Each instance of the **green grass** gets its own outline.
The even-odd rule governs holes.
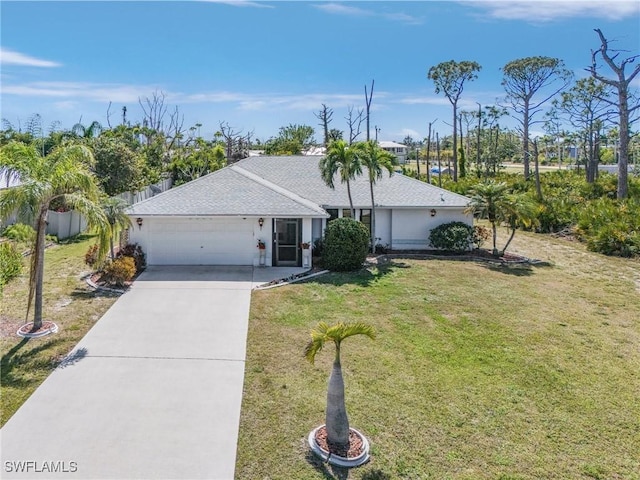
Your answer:
[[[306,283],[253,293],[236,479],[310,479],[339,478],[366,479],[636,479],[640,479],[640,377],[640,263],[588,253],[581,245],[531,234],[517,234],[512,250],[547,261],[539,266],[492,267],[486,264],[460,261],[399,259],[355,274],[331,274]],[[342,351],[347,407],[352,425],[367,434],[372,444],[372,462],[349,472],[322,465],[310,455],[305,440],[309,431],[324,420],[326,386],[333,352],[320,352],[313,367],[301,355],[311,328],[319,321],[368,321],[378,329],[378,339],[353,337],[344,342]]]
[[[78,342],[118,297],[93,293],[81,277],[91,270],[83,262],[85,252],[95,239],[91,237],[80,237],[64,244],[52,246],[46,250],[45,260],[44,305],[44,319],[54,321],[59,327],[59,332],[42,338],[25,340],[16,336],[15,332],[25,321],[28,280],[28,257],[22,275],[7,284],[0,299],[0,319],[2,323],[0,342],[1,364],[0,379],[1,407],[0,426],[4,424],[46,378],[65,355],[69,353]]]

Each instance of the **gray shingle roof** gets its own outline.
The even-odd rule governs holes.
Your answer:
[[[205,215],[307,217],[327,217],[326,208],[344,208],[349,206],[346,185],[335,179],[335,189],[328,188],[321,178],[319,171],[320,156],[259,156],[247,158],[213,173],[160,194],[130,207],[129,215]],[[386,172],[374,187],[376,206],[399,208],[465,207],[470,202],[468,198],[397,173],[390,176]],[[355,208],[369,208],[371,201],[366,168],[362,175],[350,183]]]
[[[131,206],[128,210],[129,215],[157,215],[180,216],[189,215],[206,216],[210,215],[247,216],[282,216],[305,217],[324,217],[328,216],[323,209],[293,195],[289,195],[265,181],[257,181],[231,167],[227,167]]]
[[[319,173],[320,156],[289,156],[285,157],[269,156],[263,156],[244,159],[235,164],[273,183],[281,186],[324,207],[349,207],[346,185],[336,177],[333,190],[326,186]],[[386,173],[374,185],[374,194],[376,205],[386,207],[465,207],[469,202],[469,198],[406,176],[396,172],[390,176]],[[363,169],[363,174],[350,183],[354,207],[359,208],[368,208],[371,203],[367,169]]]

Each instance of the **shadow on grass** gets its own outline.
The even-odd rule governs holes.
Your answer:
[[[372,264],[359,270],[351,272],[331,272],[325,275],[308,280],[307,283],[331,284],[337,286],[341,286],[347,284],[358,285],[363,287],[367,287],[372,285],[386,275],[390,273],[395,269],[404,268],[411,268],[411,266],[398,259],[394,259],[380,258],[377,264]]]
[[[82,233],[71,237],[60,240],[59,239],[57,243],[60,245],[66,245],[78,243],[88,240],[88,239],[96,237],[96,236],[97,235],[93,234]]]
[[[391,480],[392,477],[388,474],[382,471],[382,470],[377,469],[368,472],[364,474],[361,478],[363,479],[361,480]]]
[[[492,271],[509,275],[521,277],[534,275],[536,269],[543,268],[547,268],[553,266],[547,262],[525,263],[501,263],[483,262],[482,265],[486,268]]]
[[[308,451],[305,457],[306,461],[317,471],[324,476],[325,479],[330,480],[347,480],[349,473],[349,469],[328,464],[324,462],[311,451]]]
[[[81,300],[89,300],[95,298],[113,298],[121,296],[122,292],[111,291],[104,289],[95,289],[97,290],[76,288],[69,295],[74,299]]]
[[[28,370],[39,369],[49,371],[53,370],[56,365],[48,358],[44,358],[36,359],[37,355],[41,352],[51,348],[63,341],[61,338],[53,338],[35,347],[30,350],[19,353],[22,348],[32,339],[24,338],[1,358],[0,363],[1,372],[0,377],[0,381],[4,387],[9,386],[16,388],[20,388],[31,384],[35,381],[40,381],[27,376],[27,379],[21,375],[21,369],[26,363],[30,362],[31,364]],[[18,369],[17,374],[14,374],[14,369]]]

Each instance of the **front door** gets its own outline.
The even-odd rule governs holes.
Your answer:
[[[274,242],[273,255],[275,256],[274,261],[274,266],[300,266],[301,262],[299,245],[301,241],[301,219],[274,219]]]

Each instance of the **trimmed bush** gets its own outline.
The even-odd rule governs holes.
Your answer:
[[[329,222],[326,228],[323,243],[323,254],[322,258],[323,264],[327,269],[335,271],[349,271],[359,269],[363,264],[369,250],[369,231],[362,223],[350,218],[338,218]]]
[[[104,269],[103,278],[109,283],[119,286],[123,286],[135,276],[136,272],[135,260],[131,257],[123,256],[107,264]]]
[[[476,249],[481,248],[484,243],[491,237],[491,233],[489,229],[483,226],[479,225],[475,225],[473,228],[473,243]]]
[[[430,243],[433,248],[450,251],[457,252],[469,251],[474,241],[474,228],[466,223],[460,222],[452,222],[439,225],[430,231],[429,238]]]
[[[0,293],[3,287],[12,279],[16,277],[22,273],[23,265],[23,260],[21,255],[13,244],[8,242],[0,243]]]

